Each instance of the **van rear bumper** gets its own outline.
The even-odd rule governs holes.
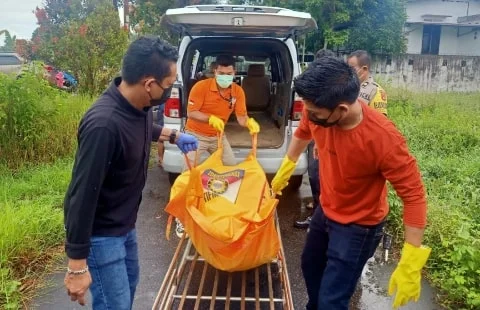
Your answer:
[[[181,173],[184,166],[185,160],[183,155],[178,149],[174,149],[166,148],[164,153],[163,168],[166,172],[173,173]],[[278,158],[270,157],[265,157],[257,156],[258,161],[264,170],[266,174],[275,174],[283,161],[283,157]],[[308,167],[307,156],[305,152],[300,155],[300,156],[297,162],[296,168],[294,171],[293,175],[302,175],[306,173]],[[244,157],[236,157],[238,163],[244,160]]]

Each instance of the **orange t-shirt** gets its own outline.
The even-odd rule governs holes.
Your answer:
[[[326,216],[332,220],[344,224],[353,223],[367,225],[375,225],[382,221],[387,215],[389,211],[386,182],[388,180],[404,203],[404,223],[409,226],[423,228],[426,224],[426,194],[416,159],[409,153],[405,139],[392,122],[379,112],[368,107],[362,103],[363,115],[363,121],[356,127],[349,130],[343,130],[337,126],[326,128],[316,125],[309,121],[305,108],[299,126],[294,135],[299,139],[308,140],[313,138],[318,149],[320,162],[321,205]]]
[[[235,83],[232,83],[231,87],[226,90],[219,92],[215,78],[209,78],[196,83],[190,92],[187,110],[188,112],[195,111],[199,111],[208,115],[213,115],[219,117],[226,123],[228,120],[232,112],[235,111],[236,116],[247,116],[245,94],[242,88]],[[207,123],[188,118],[186,124],[186,129],[204,136],[217,136],[217,131]]]

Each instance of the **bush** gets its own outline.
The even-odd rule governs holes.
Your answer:
[[[50,162],[58,158],[71,154],[76,145],[76,134],[78,122],[85,111],[93,101],[89,97],[74,96],[49,86],[47,82],[29,71],[17,79],[6,75],[0,74],[0,127],[2,131],[0,138],[0,165],[5,165],[15,169],[27,163]]]
[[[389,115],[407,138],[410,149],[417,159],[424,179],[428,195],[428,223],[424,243],[432,247],[432,252],[427,267],[428,275],[442,292],[442,302],[450,308],[480,309],[480,303],[480,136],[479,132],[480,126],[480,94],[459,94],[453,93],[431,94],[412,94],[404,91],[397,93],[389,91]],[[389,195],[392,210],[389,219],[390,228],[401,239],[400,234],[403,230],[401,203],[392,190]]]

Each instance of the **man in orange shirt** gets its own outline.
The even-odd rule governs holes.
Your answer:
[[[370,55],[365,50],[357,50],[349,55],[347,59],[347,63],[354,68],[359,78],[361,84],[360,85],[359,99],[364,101],[368,106],[379,111],[381,113],[387,116],[387,95],[381,86],[374,81],[370,73],[371,61]],[[318,173],[316,179],[309,175],[312,193],[319,193],[320,191],[319,186]],[[309,226],[312,216],[309,216],[304,220],[295,221],[294,227],[306,229]],[[321,50],[316,53],[315,59],[326,56],[335,56],[332,51],[325,50]],[[314,200],[315,202],[315,194],[313,194]],[[316,160],[316,161],[318,165],[318,160]]]
[[[428,259],[431,249],[421,246],[426,219],[426,205],[425,190],[415,158],[409,153],[405,139],[390,120],[358,99],[360,84],[354,69],[340,59],[325,57],[313,62],[309,68],[294,81],[295,90],[303,99],[305,105],[300,124],[294,135],[286,156],[272,182],[272,190],[279,195],[287,184],[297,160],[313,138],[318,149],[320,161],[321,207],[316,209],[311,222],[302,257],[302,269],[309,297],[307,309],[348,309],[348,305],[366,261],[372,256],[382,236],[384,223],[389,211],[386,181],[390,182],[404,203],[405,242],[400,261],[390,280],[389,294],[396,292],[394,307],[402,306],[412,300],[418,300],[420,293],[421,270]]]
[[[197,82],[191,90],[188,101],[187,113],[188,119],[185,127],[185,131],[199,138],[198,155],[206,151],[211,154],[217,150],[217,136],[219,132],[223,132],[225,124],[234,110],[238,123],[242,126],[247,127],[251,134],[258,133],[260,130],[258,123],[252,118],[248,118],[246,107],[245,93],[241,87],[233,82],[235,71],[234,67],[235,61],[232,56],[224,55],[219,55],[216,60],[215,78],[210,78]],[[232,150],[225,135],[223,135],[223,163],[226,165],[235,165],[236,161]],[[187,155],[193,161],[195,153],[192,152]]]
[[[227,55],[219,55],[216,59],[215,77],[202,80],[196,83],[190,92],[188,101],[187,114],[188,117],[185,128],[185,132],[195,136],[199,142],[197,152],[191,152],[187,154],[190,161],[193,162],[196,154],[200,159],[201,154],[205,152],[211,154],[217,150],[218,145],[218,141],[217,137],[218,133],[223,132],[225,124],[234,110],[238,123],[242,126],[247,127],[251,134],[259,133],[260,129],[259,124],[252,118],[248,118],[246,107],[245,93],[241,87],[232,81],[236,73],[234,68],[235,62],[234,57]],[[236,165],[236,160],[227,138],[224,133],[222,140],[223,148],[223,156],[222,158],[224,165]],[[179,238],[183,235],[184,229],[182,223],[176,220],[176,234]],[[184,169],[188,169],[185,164]]]

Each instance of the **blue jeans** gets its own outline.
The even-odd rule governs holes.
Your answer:
[[[131,310],[133,302],[136,288],[139,278],[139,268],[137,242],[136,232],[134,228],[124,236],[114,237],[109,237],[91,236],[91,242],[90,253],[87,262],[92,278],[92,283],[90,287],[93,301],[93,309],[96,310],[112,309],[117,310]]]
[[[314,208],[318,208],[320,205],[319,198],[320,194],[320,190],[319,167],[319,160],[314,158],[314,142],[312,141],[308,146],[307,154],[308,170],[309,181],[311,189],[314,206]]]
[[[344,225],[328,219],[324,214],[321,208],[316,208],[310,224],[305,246],[301,257],[301,266],[307,289],[309,300],[306,308],[310,310],[348,310],[349,301],[355,290],[356,285],[361,275],[364,266],[369,258],[373,256],[383,234],[384,222],[371,226],[362,226],[354,224]]]

